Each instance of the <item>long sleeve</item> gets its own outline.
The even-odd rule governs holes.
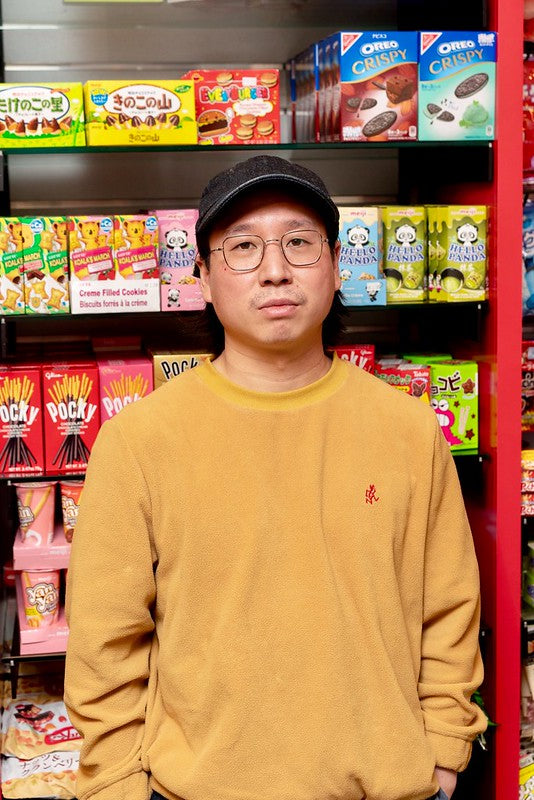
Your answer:
[[[144,730],[150,655],[154,625],[151,610],[155,600],[154,557],[151,545],[150,498],[142,472],[115,419],[103,425],[93,449],[87,473],[69,568],[66,607],[70,630],[66,661],[65,700],[71,719],[84,738],[76,793],[80,800],[94,796],[105,800],[148,800],[148,777],[141,766],[141,747]]]
[[[459,771],[466,768],[470,756],[472,740],[486,728],[486,718],[478,706],[471,701],[472,694],[482,681],[483,669],[478,643],[480,611],[479,576],[472,538],[467,519],[454,463],[444,438],[437,426],[435,439],[431,497],[425,555],[424,616],[422,639],[422,657],[418,689],[427,734],[432,744],[438,765]]]

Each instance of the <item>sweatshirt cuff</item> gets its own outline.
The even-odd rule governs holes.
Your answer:
[[[113,780],[103,787],[93,789],[89,787],[85,790],[78,780],[76,797],[80,800],[148,800],[150,795],[149,780],[148,774],[144,770],[139,770],[134,773],[130,773],[126,777]]]
[[[426,735],[436,757],[436,765],[445,768],[460,772],[466,769],[470,759],[472,750],[472,741],[440,734],[427,730]]]

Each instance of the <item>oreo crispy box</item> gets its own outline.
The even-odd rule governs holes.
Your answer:
[[[477,32],[448,31],[444,32],[421,32],[419,42],[419,139],[424,141],[435,140],[491,140],[495,138],[495,109],[496,33],[489,31]]]
[[[403,31],[367,32],[339,32],[324,41],[331,43],[331,52],[335,54],[330,60],[340,75],[333,85],[330,107],[332,111],[331,136],[333,141],[382,141],[413,140],[417,139],[417,32]]]

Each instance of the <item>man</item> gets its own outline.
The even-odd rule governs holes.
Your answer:
[[[483,677],[478,645],[479,603],[477,566],[454,465],[433,411],[416,399],[406,397],[351,364],[325,355],[324,328],[339,291],[338,212],[322,181],[313,173],[274,156],[257,156],[213,178],[201,198],[197,228],[198,264],[204,298],[212,305],[224,332],[224,346],[217,358],[182,375],[104,424],[92,454],[71,558],[67,604],[71,631],[67,657],[66,700],[72,720],[84,737],[78,784],[79,800],[147,800],[152,792],[172,800],[415,800],[451,797],[458,772],[468,764],[473,738],[486,727],[484,715],[469,699]]]

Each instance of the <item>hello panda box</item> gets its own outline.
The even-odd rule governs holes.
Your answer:
[[[159,267],[161,311],[181,311],[200,310],[206,307],[201,292],[199,279],[193,275],[196,250],[195,225],[198,215],[197,209],[177,209],[173,210],[158,210],[154,212],[158,222],[159,248]]]
[[[358,306],[367,305],[382,306],[386,305],[386,282],[382,270],[382,232],[381,209],[376,207],[339,207],[340,219],[340,232],[339,237],[341,244],[339,265],[343,303],[348,306]]]

